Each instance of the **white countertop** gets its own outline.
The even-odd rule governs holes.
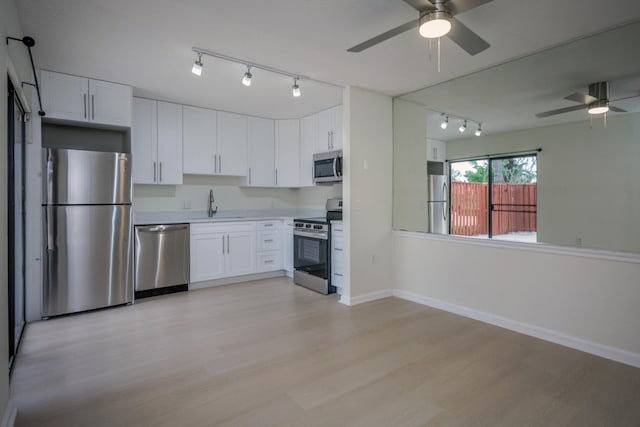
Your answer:
[[[144,211],[134,212],[134,225],[170,224],[183,223],[199,223],[214,222],[271,220],[275,219],[292,218],[316,217],[325,215],[324,210],[277,209],[262,209],[260,210],[219,210],[213,217],[209,218],[206,211],[193,211],[189,210],[181,211],[164,211],[160,212],[150,211]]]

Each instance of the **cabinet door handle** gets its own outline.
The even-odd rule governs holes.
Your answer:
[[[249,168],[249,183],[251,186],[252,182],[252,168]]]
[[[227,254],[231,253],[230,252],[230,243],[229,236],[227,233]]]
[[[222,242],[222,253],[224,256],[225,252],[225,240],[223,235]]]
[[[331,147],[331,141],[330,143],[331,136],[330,134],[332,133],[328,132],[328,140],[327,138],[328,145],[328,149],[332,148]]]
[[[92,93],[91,97],[91,101],[92,119],[96,120],[95,119],[95,109],[94,100],[94,96]]]
[[[273,239],[268,239],[264,240],[265,243],[269,243],[273,242]]]
[[[278,185],[278,170],[276,167],[275,172],[275,184]]]
[[[335,273],[334,271],[334,275],[342,277],[343,275],[339,273]]]
[[[334,250],[337,251],[343,251],[343,249],[341,248],[334,247]]]
[[[84,118],[87,119],[87,95],[85,92],[83,95],[83,104],[84,114]]]
[[[265,264],[272,264],[274,261],[275,260],[265,260]]]
[[[264,227],[272,227],[275,225],[272,223],[266,223],[268,224],[263,224]]]
[[[153,182],[156,182],[157,180],[157,164],[154,160],[153,165]]]
[[[159,182],[162,182],[162,162],[159,162]]]
[[[218,173],[222,174],[221,159],[221,154],[219,154],[218,157],[219,168],[219,172]]]

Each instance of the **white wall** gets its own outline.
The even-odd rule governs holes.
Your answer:
[[[345,221],[345,252],[349,258],[344,271],[349,280],[343,291],[342,302],[349,304],[361,302],[376,295],[390,294],[391,282],[392,172],[393,141],[392,118],[392,101],[390,97],[349,86],[345,91],[343,106],[344,110],[343,123],[345,123],[344,148],[345,173],[344,177]]]
[[[591,258],[586,250],[575,250],[574,254],[547,253],[519,244],[471,242],[463,238],[438,237],[417,233],[393,232],[393,281],[397,295],[484,320],[640,367],[640,309],[640,256],[635,261]]]
[[[213,188],[215,201],[220,211],[244,209],[305,209],[324,210],[327,198],[342,197],[342,185],[310,187],[297,189],[281,188],[262,188],[242,187],[242,178],[232,177],[213,177],[190,175],[184,175],[183,185],[175,186],[134,185],[134,211],[179,211],[183,209],[184,202],[190,203],[192,211],[206,211],[209,192]]]
[[[640,252],[640,146],[640,113],[610,116],[605,129],[601,118],[594,119],[592,126],[585,121],[485,136],[447,142],[447,157],[451,159],[505,152],[543,148],[538,155],[538,203],[537,225],[538,241],[560,245],[574,246],[579,238],[583,247],[622,251]]]
[[[0,420],[7,415],[9,399],[9,381],[7,368],[8,364],[8,303],[7,299],[8,287],[7,256],[8,241],[7,224],[7,130],[7,104],[5,95],[0,103],[0,207],[0,259],[0,410]],[[20,79],[32,83],[26,48],[19,42],[11,42],[8,46],[5,42],[7,36],[18,37],[23,36],[20,26],[16,6],[14,0],[0,0],[0,35],[2,42],[0,46],[0,86],[5,94],[7,86],[7,70],[9,59],[12,62]]]
[[[427,206],[428,187],[426,163],[427,111],[424,106],[396,98],[393,102],[393,223],[393,229],[404,229],[414,231],[428,231],[427,217],[428,215]]]

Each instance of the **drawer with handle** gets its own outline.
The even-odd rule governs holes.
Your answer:
[[[257,234],[257,251],[267,251],[278,250],[280,249],[281,233],[278,231],[259,231]]]
[[[258,271],[261,272],[274,271],[282,269],[282,255],[280,251],[270,251],[266,252],[258,252],[257,267]]]

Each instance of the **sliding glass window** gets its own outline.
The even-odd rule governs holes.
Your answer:
[[[536,242],[537,220],[537,156],[534,154],[528,155],[450,162],[451,192],[451,221],[450,234],[493,239],[527,242]]]

